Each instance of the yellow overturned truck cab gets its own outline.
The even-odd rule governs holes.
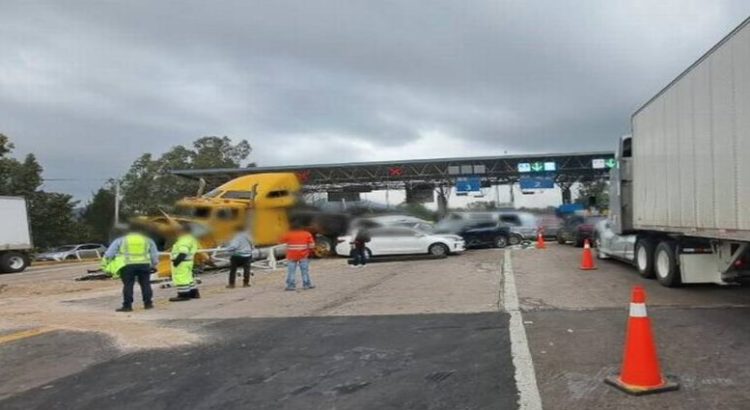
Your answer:
[[[257,246],[268,246],[275,245],[280,237],[289,230],[288,210],[296,204],[301,185],[294,173],[267,173],[248,175],[234,179],[203,195],[184,198],[177,202],[175,213],[171,215],[163,212],[161,216],[135,218],[133,222],[147,229],[162,251],[170,250],[177,236],[177,229],[181,224],[199,225],[206,233],[199,238],[200,249],[215,248],[231,239],[238,227],[250,227],[251,233]],[[166,277],[170,275],[169,257],[165,255],[161,260],[158,268],[159,276]],[[210,256],[204,253],[198,253],[195,258],[196,265],[210,263]]]

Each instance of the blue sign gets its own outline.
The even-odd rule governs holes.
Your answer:
[[[549,189],[554,188],[554,177],[550,176],[537,176],[533,177],[521,177],[519,181],[521,190]]]
[[[461,177],[456,179],[456,185],[455,185],[457,193],[468,192],[476,192],[481,191],[481,177],[471,176],[473,177]]]

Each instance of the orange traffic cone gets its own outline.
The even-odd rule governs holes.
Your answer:
[[[584,244],[581,264],[580,269],[583,270],[592,270],[596,269],[596,267],[590,247],[588,239],[584,239]]]
[[[677,381],[672,377],[664,377],[661,373],[659,362],[652,332],[650,320],[647,316],[645,301],[646,297],[644,289],[640,286],[634,286],[632,293],[632,298],[627,328],[623,362],[620,376],[611,376],[606,378],[605,382],[629,394],[640,395],[675,390],[679,388]]]
[[[546,245],[544,239],[542,230],[541,229],[538,231],[536,245],[536,249],[545,249],[546,247]]]

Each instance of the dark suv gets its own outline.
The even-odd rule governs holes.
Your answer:
[[[523,239],[519,234],[512,232],[510,227],[496,222],[476,222],[472,224],[468,224],[460,229],[457,233],[465,240],[466,248],[492,247],[503,248],[508,245],[515,245],[521,243]]]

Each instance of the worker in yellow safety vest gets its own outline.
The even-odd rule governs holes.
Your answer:
[[[120,279],[120,270],[124,265],[124,259],[120,255],[112,259],[102,258],[100,268],[102,271],[108,274],[114,279]]]
[[[114,240],[105,252],[103,264],[107,271],[111,273],[114,278],[119,277],[123,283],[123,301],[122,307],[115,310],[119,312],[132,312],[134,283],[137,281],[140,287],[145,310],[153,308],[152,298],[153,294],[150,283],[150,277],[152,270],[158,265],[158,250],[154,241],[138,230],[131,229],[129,233]]]
[[[184,301],[201,297],[193,275],[194,259],[196,253],[198,249],[198,241],[189,228],[182,227],[180,235],[172,247],[171,256],[171,269],[172,281],[177,290],[177,296],[168,299],[173,302]]]

